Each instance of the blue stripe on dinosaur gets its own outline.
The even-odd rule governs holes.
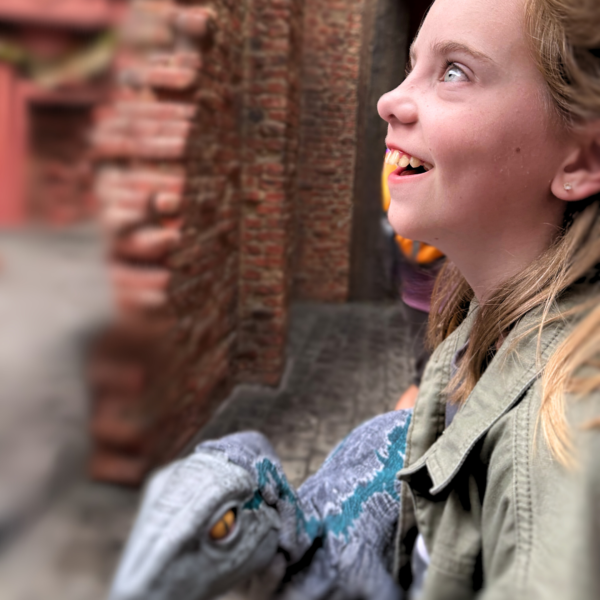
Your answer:
[[[313,517],[308,521],[298,503],[297,497],[290,487],[286,479],[281,477],[276,467],[270,460],[265,458],[256,465],[258,476],[258,490],[270,483],[269,478],[276,484],[280,497],[295,507],[296,512],[298,532],[302,529],[312,542],[321,530],[336,536],[343,535],[347,541],[354,522],[360,517],[365,503],[377,493],[387,493],[395,500],[400,501],[396,488],[396,474],[403,467],[405,454],[407,435],[411,417],[410,414],[403,425],[394,428],[388,435],[387,457],[382,456],[378,451],[376,455],[382,467],[370,481],[359,483],[353,493],[341,503],[341,509],[339,513],[326,515],[323,524]],[[245,509],[256,510],[264,500],[259,491],[244,505]],[[339,447],[333,452],[337,454]]]
[[[354,522],[360,517],[365,503],[373,496],[378,493],[387,493],[395,500],[400,501],[396,488],[396,474],[403,467],[405,454],[407,433],[410,420],[410,415],[405,424],[393,429],[388,436],[389,445],[387,451],[388,457],[383,457],[379,452],[375,453],[383,468],[378,471],[373,479],[364,483],[360,483],[352,495],[345,500],[342,504],[340,513],[327,516],[325,520],[326,531],[336,536],[344,535],[346,542]]]
[[[258,489],[253,496],[243,507],[244,509],[257,510],[263,501],[260,490],[270,484],[269,477],[274,482],[279,493],[279,497],[294,507],[296,514],[296,525],[298,533],[304,532],[309,538],[311,542],[318,536],[321,530],[321,525],[317,519],[313,518],[307,520],[298,502],[296,495],[285,478],[282,478],[279,472],[273,463],[269,459],[265,458],[255,465],[258,477]]]

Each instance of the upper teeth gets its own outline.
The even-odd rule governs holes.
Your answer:
[[[401,152],[397,150],[393,150],[386,155],[385,163],[389,165],[396,166],[403,168],[407,168],[409,165],[415,169],[421,166],[427,171],[431,170],[434,166],[429,163],[425,162],[417,158]]]

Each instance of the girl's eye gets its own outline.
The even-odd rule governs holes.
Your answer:
[[[469,81],[469,79],[463,70],[458,66],[454,63],[450,63],[445,71],[443,81],[446,82],[465,82]]]

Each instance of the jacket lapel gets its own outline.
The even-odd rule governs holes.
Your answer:
[[[545,364],[562,339],[567,328],[563,320],[545,328],[542,334],[540,362],[537,352],[537,330],[529,334],[514,348],[513,340],[533,326],[540,319],[537,311],[525,316],[507,338],[449,427],[444,430],[446,401],[443,391],[450,380],[450,364],[455,352],[466,343],[476,310],[471,310],[465,322],[436,351],[424,377],[425,384],[420,392],[413,421],[413,430],[410,441],[411,451],[407,454],[406,467],[397,474],[400,479],[412,480],[414,475],[426,468],[430,480],[419,476],[417,480],[427,482],[429,494],[436,495],[443,491],[452,480],[478,441],[482,439],[492,426],[519,401],[541,373],[540,365]]]

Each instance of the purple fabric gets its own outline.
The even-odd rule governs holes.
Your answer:
[[[424,266],[414,263],[403,257],[399,265],[401,285],[401,298],[407,305],[417,310],[429,313],[431,306],[431,298],[437,276],[443,264],[443,260],[439,260],[426,266]]]

